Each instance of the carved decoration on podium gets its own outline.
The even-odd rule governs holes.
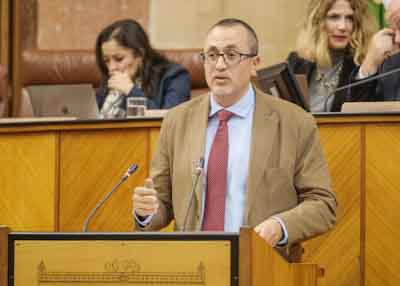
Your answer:
[[[197,271],[191,272],[149,272],[141,270],[141,266],[132,259],[120,260],[116,259],[111,262],[105,263],[103,272],[72,272],[64,271],[60,272],[52,271],[48,271],[44,261],[41,261],[38,267],[38,285],[42,285],[56,283],[83,283],[86,285],[88,283],[106,283],[144,285],[167,285],[171,286],[176,285],[206,285],[205,275],[206,273],[205,267],[203,262],[200,262],[197,267]]]

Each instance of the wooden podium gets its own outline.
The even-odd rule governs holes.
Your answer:
[[[9,232],[8,227],[0,227],[0,285],[16,286],[29,285],[115,285],[193,285],[222,286],[226,285],[267,286],[299,286],[318,285],[321,274],[316,264],[288,263],[276,251],[270,247],[251,229],[243,228],[239,235],[231,233],[107,233],[37,233]]]

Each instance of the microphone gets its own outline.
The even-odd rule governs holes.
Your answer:
[[[195,194],[199,179],[201,174],[202,174],[204,166],[204,159],[205,158],[201,157],[196,164],[197,164],[196,169],[195,177],[195,181],[192,189],[190,194],[189,201],[187,207],[185,211],[184,221],[182,226],[180,230],[181,232],[185,232],[186,230],[187,221],[189,212],[191,208],[192,204]]]
[[[83,227],[82,232],[87,232],[89,224],[94,215],[97,211],[107,200],[120,186],[121,184],[127,180],[129,176],[133,174],[138,168],[138,164],[132,164],[123,176],[110,192],[100,201],[99,201],[89,214],[85,220]]]
[[[353,87],[357,86],[362,85],[371,81],[379,79],[390,75],[395,73],[400,72],[400,68],[395,68],[397,69],[390,70],[386,72],[382,73],[379,73],[376,75],[369,77],[366,78],[340,87],[334,90],[333,93],[334,94],[339,91],[347,89]]]
[[[342,87],[337,88],[329,94],[328,95],[324,102],[324,111],[328,112],[328,103],[331,97],[335,95],[337,92],[367,83],[390,75],[395,73],[400,72],[400,68],[395,68],[397,69],[390,70],[386,72],[382,73],[378,73],[377,75],[371,76],[360,80],[346,85],[340,86]]]

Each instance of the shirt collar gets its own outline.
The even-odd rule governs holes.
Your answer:
[[[249,86],[245,95],[241,98],[234,104],[226,108],[225,109],[231,112],[235,115],[243,118],[247,117],[254,108],[255,97],[255,93],[253,88],[251,84],[249,84]],[[210,100],[210,107],[209,118],[214,116],[217,112],[224,108],[216,102],[213,95],[211,93]]]

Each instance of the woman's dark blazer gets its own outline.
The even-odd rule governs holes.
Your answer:
[[[172,63],[171,64],[160,79],[158,91],[155,96],[147,97],[147,109],[168,109],[177,105],[190,99],[191,83],[190,76],[187,70],[178,64]],[[108,93],[108,88],[105,86],[100,87],[96,95],[97,103],[100,109],[105,101],[105,98]],[[134,87],[129,93],[127,97],[145,97],[143,92],[139,87]],[[126,99],[123,107],[126,108]]]
[[[307,79],[307,83],[310,84],[311,76],[317,67],[316,63],[305,59],[300,57],[296,52],[291,52],[288,57],[287,61],[293,73],[298,74],[304,74]],[[338,87],[345,85],[351,82],[352,76],[357,67],[350,55],[346,55],[344,59],[343,66],[342,70],[339,77]],[[344,90],[336,93],[330,112],[339,112],[344,102],[347,101],[349,90]]]

